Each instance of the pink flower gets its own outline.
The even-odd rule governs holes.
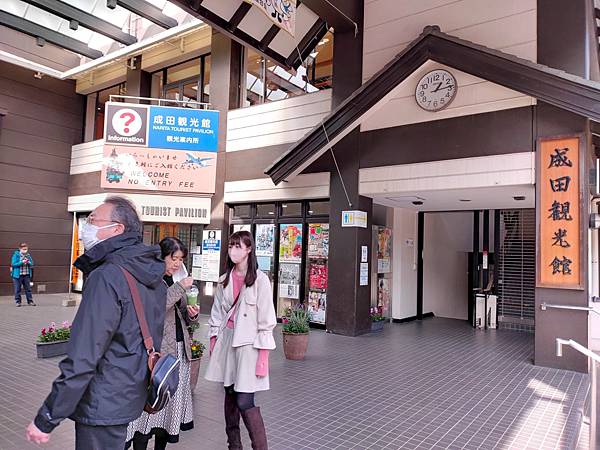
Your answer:
[[[50,327],[50,328],[54,328],[52,329],[56,328],[56,324],[55,322],[51,322]]]
[[[286,318],[282,318],[282,322],[283,324],[287,324],[288,323],[288,319]]]
[[[43,328],[41,331],[41,335],[44,336],[46,335],[46,328]]]
[[[69,322],[68,321],[64,321],[63,323],[62,321],[62,328],[69,328],[70,326]]]

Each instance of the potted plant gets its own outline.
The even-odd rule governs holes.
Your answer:
[[[309,314],[307,310],[301,306],[294,308],[287,308],[282,320],[283,324],[283,347],[286,358],[292,360],[300,360],[304,359],[308,344],[309,332]]]
[[[201,358],[206,347],[199,341],[195,339],[192,339],[191,344],[191,352],[192,360],[191,358],[190,377],[190,386],[193,393],[197,383],[199,375],[200,364]]]
[[[371,332],[378,332],[383,330],[384,325],[385,321],[385,317],[382,315],[382,311],[381,307],[371,307],[370,310],[371,328]]]
[[[68,321],[62,323],[61,327],[57,327],[53,321],[48,328],[43,328],[36,342],[37,356],[39,358],[47,358],[66,354],[68,343],[70,336],[71,326]]]

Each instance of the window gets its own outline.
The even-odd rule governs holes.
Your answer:
[[[231,215],[232,219],[245,218],[250,218],[251,216],[251,205],[236,205],[231,207]]]
[[[325,216],[329,215],[329,207],[330,209],[329,201],[313,201],[308,203],[308,207],[307,216]]]
[[[275,204],[258,204],[257,206],[256,217],[265,218],[273,218],[275,215],[276,207],[275,209]]]
[[[161,76],[160,81],[156,80],[153,82],[160,86],[161,97],[165,99],[176,100],[171,106],[186,106],[185,101],[192,101],[209,103],[210,61],[210,55],[204,55],[200,57],[165,69],[160,72]]]
[[[246,81],[246,93],[243,106],[250,106],[284,99],[315,92],[332,87],[333,34],[329,31],[318,44],[315,49],[298,69],[294,72],[282,68],[270,60],[263,57],[255,51],[247,48],[245,53]]]
[[[281,207],[282,207],[281,217],[297,217],[302,216],[302,203],[297,202],[299,203],[282,203]]]
[[[111,95],[126,95],[126,86],[125,82],[89,95],[96,96],[96,103],[94,119],[94,134],[93,139],[95,140],[102,139],[104,134],[104,127],[105,105],[109,100]],[[123,99],[114,99],[114,101],[123,101]]]

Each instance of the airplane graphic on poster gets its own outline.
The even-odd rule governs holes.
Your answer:
[[[211,164],[207,163],[215,158],[203,158],[195,157],[191,154],[190,153],[186,153],[187,159],[184,163],[185,164],[193,164],[198,165],[202,167],[207,167]]]

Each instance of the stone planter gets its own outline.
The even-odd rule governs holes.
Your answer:
[[[371,324],[371,332],[380,332],[383,330],[385,321],[372,321]]]
[[[193,393],[196,387],[198,381],[199,373],[201,358],[195,358],[197,359],[192,359],[190,362],[190,386],[192,393]]]
[[[36,342],[37,356],[39,358],[48,358],[67,354],[68,343],[68,339],[63,341],[45,342]]]
[[[309,333],[289,333],[283,332],[283,346],[285,355],[287,359],[294,360],[303,360],[307,349],[309,337]]]

